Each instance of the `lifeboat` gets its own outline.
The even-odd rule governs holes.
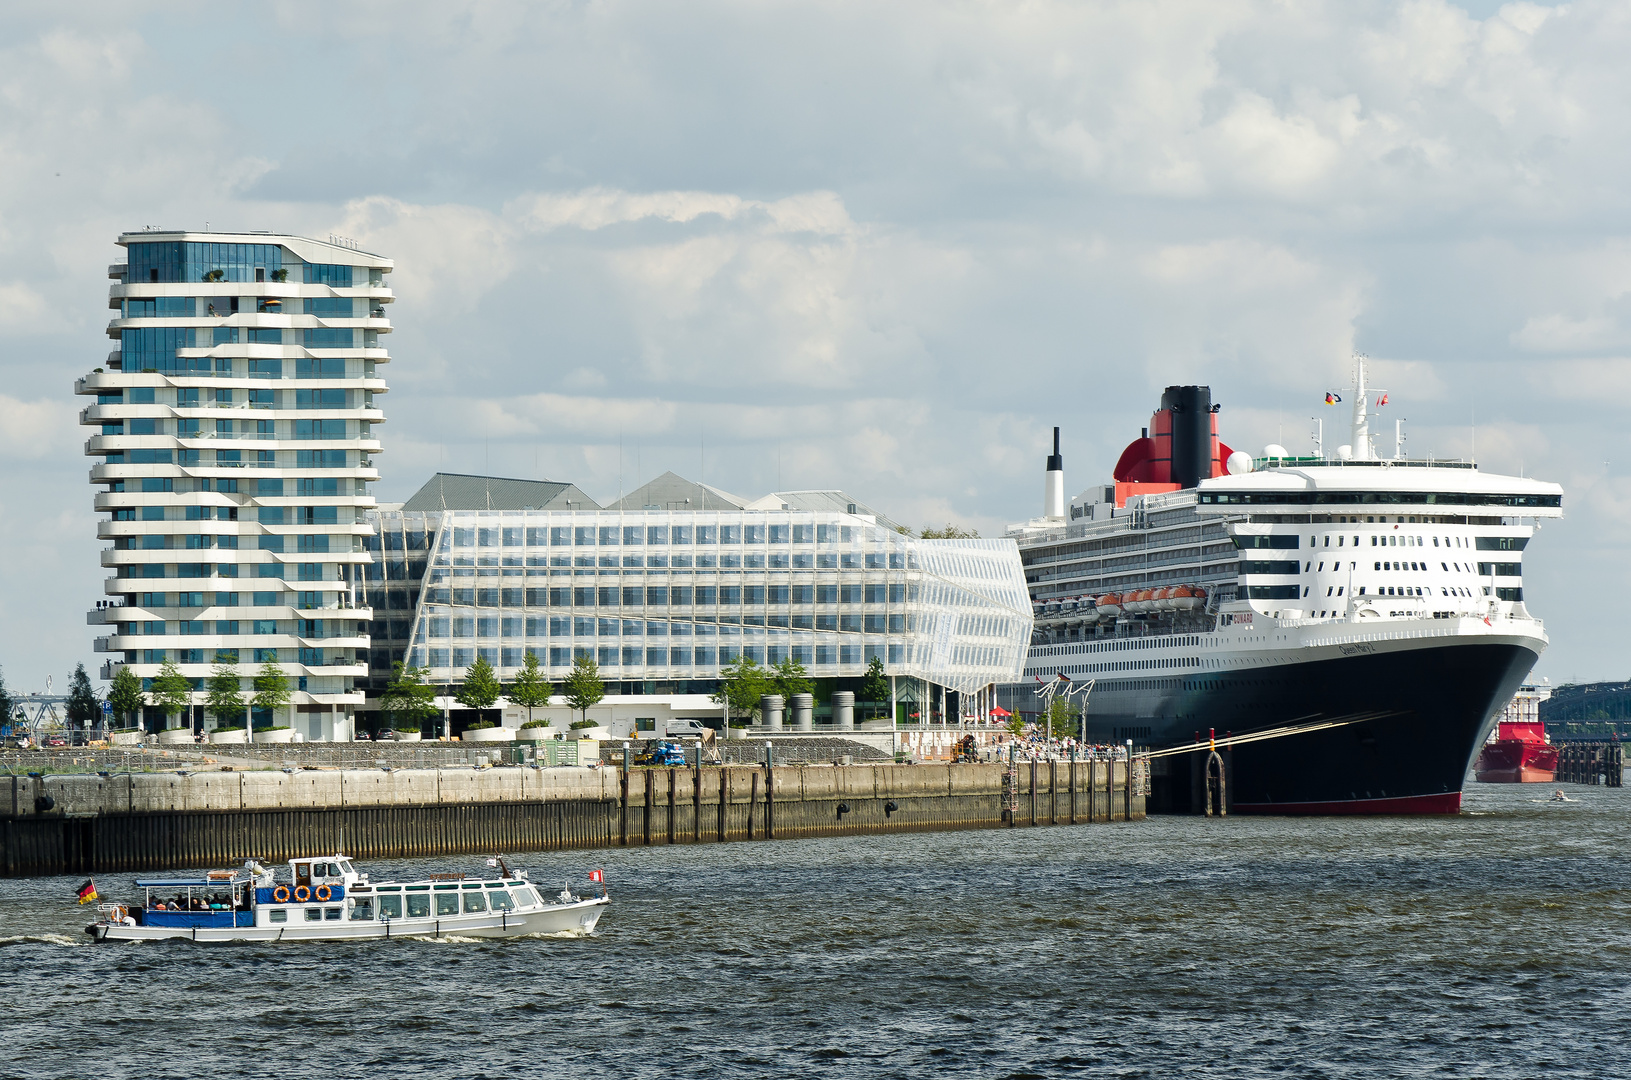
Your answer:
[[[1187,611],[1199,610],[1204,607],[1206,600],[1206,591],[1200,587],[1185,585],[1177,587],[1174,591],[1173,603],[1176,610]]]
[[[1151,601],[1152,590],[1146,589],[1141,589],[1130,594],[1131,603],[1127,605],[1129,611],[1141,614],[1149,612],[1152,608]]]
[[[1143,590],[1130,590],[1123,593],[1121,599],[1121,605],[1125,613],[1134,614],[1142,612],[1142,604]]]
[[[1122,595],[1114,593],[1108,593],[1098,597],[1096,601],[1096,611],[1102,617],[1114,617],[1123,613],[1122,600]]]
[[[1156,610],[1164,612],[1174,610],[1174,595],[1177,587],[1164,587],[1155,590],[1152,599]]]

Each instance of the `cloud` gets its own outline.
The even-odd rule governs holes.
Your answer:
[[[73,453],[77,450],[75,435],[80,433],[74,408],[67,402],[60,400],[23,401],[0,393],[0,461],[36,461]]]

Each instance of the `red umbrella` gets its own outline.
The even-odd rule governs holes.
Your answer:
[[[1012,716],[1012,713],[999,706],[995,706],[990,711],[990,715],[994,716],[1007,717]]]

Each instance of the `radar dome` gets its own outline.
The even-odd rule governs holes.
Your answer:
[[[1232,475],[1242,475],[1252,471],[1253,461],[1250,455],[1243,451],[1236,451],[1227,458],[1226,465],[1228,473]]]
[[[1337,447],[1337,456],[1339,460],[1348,461],[1353,459],[1353,449],[1351,445],[1344,444]]]
[[[1263,456],[1267,458],[1287,458],[1291,456],[1288,450],[1279,444],[1268,444],[1264,449]]]

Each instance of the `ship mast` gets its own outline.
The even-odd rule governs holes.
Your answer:
[[[1371,460],[1374,456],[1369,435],[1366,394],[1364,356],[1360,354],[1355,356],[1355,368],[1354,383],[1350,393],[1353,404],[1352,437],[1352,455],[1355,460]]]

